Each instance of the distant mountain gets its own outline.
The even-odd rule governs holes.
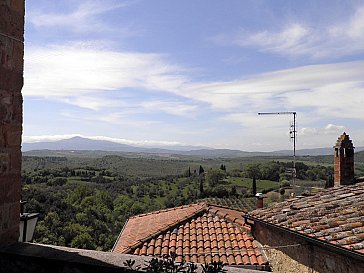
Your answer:
[[[51,142],[23,143],[22,148],[23,152],[34,150],[92,150],[113,151],[136,152],[138,152],[138,148],[129,145],[116,143],[115,142],[100,140],[94,140],[77,136],[72,138]]]
[[[77,136],[73,138],[50,142],[23,143],[22,148],[23,152],[35,151],[39,154],[42,150],[41,154],[47,154],[46,150],[51,151],[99,151],[117,153],[115,152],[130,153],[159,154],[180,155],[204,157],[223,157],[227,158],[259,156],[288,156],[292,155],[292,150],[285,150],[270,152],[249,152],[238,150],[222,149],[202,148],[198,146],[176,146],[168,147],[168,149],[160,148],[147,148],[137,147],[130,145],[122,144],[104,140],[94,140]],[[333,154],[333,148],[317,148],[315,149],[304,149],[295,151],[297,156],[306,156],[329,155]],[[356,152],[363,151],[364,147],[356,148]]]
[[[22,151],[28,154],[31,151],[37,151],[37,154],[46,154],[51,152],[49,151],[102,151],[130,153],[162,154],[170,154],[194,156],[213,157],[235,157],[256,156],[258,153],[250,153],[237,150],[200,148],[199,146],[176,146],[168,147],[168,149],[158,148],[144,148],[102,140],[96,140],[80,137],[73,137],[73,138],[50,142],[23,143],[22,147]]]
[[[71,138],[57,141],[47,142],[23,143],[22,146],[22,151],[25,152],[37,150],[55,150],[59,151],[62,150],[73,151],[71,150],[80,151],[111,151],[116,152],[139,153],[177,153],[187,151],[189,152],[195,150],[201,149],[206,147],[196,146],[186,146],[180,145],[168,146],[168,149],[160,148],[146,148],[140,147],[103,140],[94,140],[77,136]]]
[[[228,158],[233,157],[242,157],[263,156],[269,156],[273,155],[272,153],[262,152],[250,152],[238,150],[222,149],[197,149],[199,150],[194,150],[182,152],[179,152],[180,154],[192,156],[196,156],[215,157],[224,157]]]

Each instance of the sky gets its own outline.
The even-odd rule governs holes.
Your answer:
[[[297,111],[297,149],[324,147],[332,147],[339,135],[345,131],[353,140],[354,146],[364,146],[364,2],[351,0],[307,0],[303,1],[261,0],[124,0],[27,0],[26,4],[24,88],[24,117],[23,142],[49,141],[77,136],[109,140],[139,146],[167,148],[176,145],[194,145],[207,147],[237,149],[248,151],[271,151],[292,148],[289,133],[293,115],[272,115],[258,116],[258,112]]]

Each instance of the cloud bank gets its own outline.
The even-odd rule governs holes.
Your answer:
[[[350,17],[338,22],[333,22],[326,25],[317,25],[313,26],[309,23],[301,22],[297,21],[284,24],[280,30],[273,30],[267,29],[253,33],[246,31],[242,31],[232,35],[218,35],[213,40],[220,44],[227,44],[231,40],[230,44],[245,47],[257,48],[261,52],[277,54],[286,57],[296,58],[307,57],[314,59],[336,59],[345,56],[349,56],[364,52],[364,6],[360,6],[356,10]]]

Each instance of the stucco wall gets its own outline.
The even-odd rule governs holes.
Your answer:
[[[24,0],[0,0],[0,245],[18,241],[20,187],[21,165],[21,145],[22,123],[22,98],[21,91],[23,84],[23,53],[24,11]]]
[[[18,272],[27,273],[47,273],[51,272],[56,273],[117,273],[145,273],[145,267],[152,258],[134,255],[88,250],[76,249],[64,247],[26,243],[18,243],[10,246],[0,246],[0,273]],[[225,267],[226,273],[258,273],[263,271],[241,268]],[[136,262],[132,270],[123,264],[128,260],[133,260]],[[198,264],[197,273],[202,273],[202,264]],[[136,270],[136,266],[140,266],[141,270]]]
[[[362,273],[364,268],[364,261],[363,261],[329,251],[317,246],[310,244],[306,241],[287,233],[259,223],[255,223],[254,228],[254,234],[258,241],[268,247],[289,246],[285,248],[284,247],[275,249],[273,248],[266,251],[267,255],[272,267],[273,272],[280,273]],[[299,247],[295,245],[300,244]]]

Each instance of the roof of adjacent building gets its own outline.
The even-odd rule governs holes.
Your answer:
[[[204,203],[199,203],[140,215],[130,218],[124,227],[112,251],[117,252],[130,254],[162,257],[173,252],[177,254],[177,261],[182,261],[182,257],[186,261],[198,263],[209,263],[213,261],[221,261],[225,264],[232,265],[264,265],[268,264],[266,257],[258,242],[256,242],[250,234],[250,227],[244,224],[243,216],[244,212],[220,206],[215,206]]]
[[[364,183],[359,183],[349,186],[341,186],[324,190],[313,196],[291,199],[267,208],[256,210],[248,214],[249,218],[256,219],[306,235],[332,244],[364,254]]]
[[[246,211],[251,211],[255,209],[256,209],[256,201],[255,197],[247,197],[243,198],[239,197],[227,197],[223,198],[212,197],[208,198],[200,199],[201,202],[205,202],[211,205],[214,205],[227,207],[239,210]]]

